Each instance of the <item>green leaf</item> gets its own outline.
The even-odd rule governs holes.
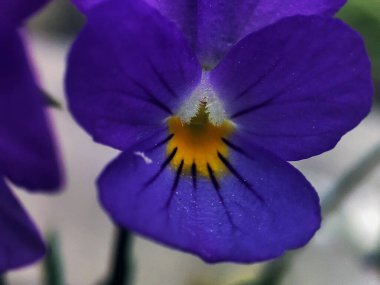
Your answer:
[[[380,0],[352,0],[336,15],[360,33],[364,40],[366,45],[366,47],[371,59],[373,78],[377,87],[377,94],[380,99],[380,27]]]
[[[60,102],[52,96],[45,91],[43,90],[41,90],[41,91],[43,98],[44,102],[46,106],[58,109],[62,109],[62,106]]]

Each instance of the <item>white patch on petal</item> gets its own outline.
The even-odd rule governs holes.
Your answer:
[[[140,151],[136,151],[133,153],[137,156],[142,158],[146,164],[151,164],[153,162],[152,159],[145,155],[145,153]]]
[[[201,104],[205,104],[206,112],[208,113],[210,122],[215,126],[219,126],[223,123],[227,116],[222,103],[219,99],[216,92],[213,89],[209,82],[208,77],[208,73],[203,72],[201,82],[197,87],[193,93],[184,103],[178,113],[178,115],[183,123],[186,124],[190,123],[191,119],[197,115],[199,108]]]
[[[195,91],[184,103],[178,113],[178,115],[180,118],[183,124],[190,123],[191,119],[196,116],[198,112],[200,104],[200,99],[197,92]]]

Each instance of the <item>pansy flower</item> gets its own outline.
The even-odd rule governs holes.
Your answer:
[[[54,145],[50,129],[45,112],[42,93],[37,84],[26,54],[18,29],[24,20],[48,1],[38,0],[28,1],[14,0],[3,0],[0,5],[0,234],[0,274],[9,269],[17,268],[35,261],[43,256],[45,250],[45,246],[35,226],[8,186],[8,180],[32,192],[43,191],[50,192],[55,190],[60,185],[61,177]]]
[[[194,1],[157,1],[159,10],[142,1],[110,0],[91,7],[90,1],[81,2],[87,17],[87,23],[75,42],[69,55],[66,88],[70,109],[77,121],[96,141],[121,150],[121,154],[108,165],[97,181],[100,203],[117,224],[164,244],[198,255],[207,262],[231,261],[238,262],[254,262],[277,257],[286,250],[300,247],[308,242],[320,225],[321,218],[318,196],[306,178],[288,162],[308,158],[333,148],[342,136],[358,124],[369,113],[372,91],[369,62],[361,38],[341,21],[323,16],[303,16],[314,13],[328,14],[337,9],[339,1],[286,1],[281,5],[276,1],[242,1],[235,10],[235,1],[198,1],[193,13],[186,13]],[[241,21],[246,26],[233,26]]]

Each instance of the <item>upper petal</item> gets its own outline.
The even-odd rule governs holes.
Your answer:
[[[246,35],[276,22],[287,17],[299,15],[319,15],[332,16],[345,4],[347,0],[261,0],[258,4],[245,28],[244,33]]]
[[[112,0],[90,11],[87,24],[72,47],[69,57],[66,81],[66,89],[70,108],[77,121],[93,136],[96,141],[118,148],[123,149],[151,135],[161,128],[166,117],[177,111],[183,99],[187,97],[200,80],[201,71],[199,63],[177,29],[156,11],[143,2],[135,1]]]
[[[45,252],[45,246],[35,226],[23,208],[18,201],[13,195],[10,190],[4,182],[2,176],[0,179],[0,260],[0,274],[1,274],[10,269],[14,269],[35,262],[43,256]]]
[[[286,17],[297,15],[333,15],[345,2],[345,0],[247,0],[240,1],[222,0],[203,0],[199,1],[187,0],[172,1],[170,0],[146,0],[153,6],[157,8],[165,15],[170,18],[178,24],[191,42],[198,55],[200,60],[205,67],[213,67],[237,41],[246,35],[262,28]]]
[[[152,239],[179,249],[196,254],[208,262],[230,261],[243,263],[261,261],[279,256],[286,250],[302,246],[311,238],[320,225],[320,211],[318,198],[313,188],[295,168],[262,149],[254,147],[235,136],[231,141],[226,141],[231,148],[228,156],[218,158],[223,160],[228,170],[222,176],[204,177],[197,171],[197,167],[192,168],[191,174],[184,174],[180,166],[175,170],[169,162],[178,152],[167,154],[163,145],[152,150],[147,145],[143,153],[132,149],[122,154],[107,167],[98,180],[100,202],[116,223]],[[161,145],[154,141],[150,141],[151,145]]]
[[[22,0],[1,0],[0,5],[0,27],[8,26],[11,27],[16,27],[20,25],[25,19],[35,12],[50,0],[26,0],[28,1]]]
[[[42,94],[36,83],[29,65],[22,42],[16,31],[9,31],[0,35],[0,149],[0,172],[17,184],[31,190],[51,190],[58,187],[61,181],[61,175],[58,163],[54,144],[44,108]]]
[[[361,37],[339,20],[313,16],[308,17],[296,16],[282,21],[248,36],[236,45],[220,64],[210,73],[211,80],[225,104],[232,119],[239,126],[239,131],[246,134],[253,144],[260,145],[286,160],[297,160],[316,155],[333,148],[342,136],[357,125],[369,113],[373,91],[370,72],[370,63]]]

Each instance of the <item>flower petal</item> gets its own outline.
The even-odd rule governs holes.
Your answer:
[[[19,185],[28,188],[28,190],[50,190],[58,187],[61,181],[60,172],[55,151],[55,148],[44,110],[43,102],[41,92],[36,83],[27,60],[22,42],[16,31],[9,31],[0,35],[0,152],[0,172]]]
[[[1,0],[0,5],[0,11],[1,15],[0,18],[0,27],[6,27],[4,26],[12,27],[16,27],[22,24],[24,20],[39,9],[50,0],[27,0],[29,1],[21,0]]]
[[[298,160],[316,155],[333,148],[342,136],[357,125],[369,113],[373,91],[370,73],[370,64],[362,40],[358,35],[339,20],[313,16],[308,17],[296,16],[282,21],[247,37],[237,44],[219,65],[211,73],[210,78],[222,99],[233,121],[239,126],[239,130],[249,135],[251,142],[267,149],[286,160]]]
[[[256,31],[279,20],[290,16],[299,15],[333,15],[345,2],[345,0],[253,0],[236,1],[226,0],[203,0],[199,1],[187,0],[171,1],[173,0],[146,0],[153,6],[157,8],[165,15],[177,23],[190,40],[200,59],[204,66],[214,66],[237,41],[249,33]]]
[[[166,154],[163,146],[150,151],[137,153],[133,150],[123,153],[107,167],[98,180],[99,197],[102,205],[116,223],[145,236],[178,249],[196,254],[208,262],[234,261],[244,263],[260,261],[280,256],[285,250],[303,246],[313,235],[320,225],[320,211],[318,198],[313,188],[295,168],[264,150],[253,147],[237,137],[230,141],[226,141],[231,148],[228,157],[219,156],[229,171],[221,178],[209,172],[211,179],[202,176],[192,169],[192,175],[184,175],[181,164],[177,169],[173,169],[169,161],[176,153]]]
[[[71,111],[77,120],[97,141],[120,149],[124,149],[162,128],[163,121],[176,110],[200,80],[201,72],[200,65],[176,27],[143,2],[137,1],[114,0],[106,3],[97,9],[93,9],[88,15],[88,23],[79,36],[70,53],[66,82],[67,94]]]
[[[348,0],[260,0],[245,29],[245,34],[251,33],[274,23],[282,19],[293,16],[300,15],[318,15],[333,16]]]
[[[41,258],[45,252],[45,246],[36,228],[21,205],[11,192],[1,177],[0,180],[0,253],[0,274],[10,269],[14,269],[34,262]]]

